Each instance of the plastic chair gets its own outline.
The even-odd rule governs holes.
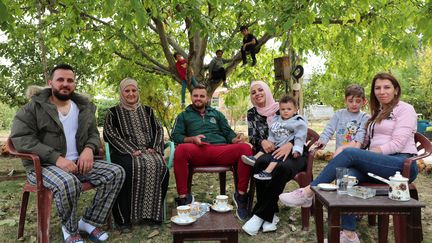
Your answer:
[[[170,141],[167,141],[167,143],[165,143],[165,148],[170,148],[170,151],[168,159],[167,164],[168,169],[171,169],[173,166],[174,154],[175,150],[175,146],[174,142]]]
[[[425,136],[418,132],[416,132],[414,137],[418,151],[424,150],[424,152],[416,156],[411,157],[404,160],[402,175],[407,178],[411,177],[410,176],[410,170],[411,164],[416,162],[416,160],[424,158],[430,156],[432,153],[432,144]],[[399,215],[394,215],[393,220],[395,240],[396,243],[406,242],[406,217]],[[418,200],[418,192],[414,183],[410,183],[409,186],[410,194],[411,198]],[[365,182],[358,185],[364,186],[379,187],[388,188],[388,184],[376,183]],[[376,225],[376,219],[375,215],[371,215],[368,217],[369,225]],[[388,232],[388,216],[387,216],[384,224],[386,227],[385,232]]]
[[[226,166],[216,165],[196,166],[189,164],[188,169],[189,170],[188,175],[188,181],[187,183],[188,187],[188,191],[191,192],[193,174],[198,173],[217,173],[219,174],[220,194],[221,195],[226,195],[226,172],[229,171],[233,172],[234,182],[235,187],[237,190],[237,184],[238,178],[237,180],[236,166]]]
[[[8,138],[7,143],[8,149],[10,154],[22,159],[32,160],[34,165],[36,177],[36,185],[32,185],[27,180],[23,188],[23,193],[21,202],[19,222],[17,237],[18,239],[23,237],[24,231],[25,221],[30,192],[36,193],[37,221],[37,241],[45,243],[49,241],[49,230],[51,210],[52,198],[52,191],[47,188],[43,185],[42,176],[42,170],[39,157],[37,154],[29,153],[21,153],[17,152],[10,138]],[[82,191],[86,191],[90,190],[94,188],[89,182],[85,182],[81,184],[82,187]]]
[[[228,166],[218,165],[210,165],[198,166],[189,164],[188,167],[188,179],[187,181],[188,191],[191,192],[193,176],[193,174],[198,173],[218,173],[219,178],[220,194],[221,195],[226,195],[226,172],[231,171],[233,174],[235,189],[236,192],[237,190],[237,184],[238,180],[237,175],[237,168],[236,164]],[[249,207],[250,203],[248,201],[248,211],[252,210]],[[254,199],[250,197],[249,197],[249,201]]]
[[[309,153],[307,159],[307,165],[306,170],[301,172],[297,173],[293,179],[301,187],[305,187],[309,185],[313,179],[313,164],[315,153],[317,149],[312,149],[311,151],[311,146],[319,139],[319,135],[312,129],[308,128],[307,136],[305,145]],[[306,208],[302,207],[301,209],[302,221],[302,229],[306,231],[309,229],[309,220],[311,213],[311,207]],[[248,207],[250,215],[252,213],[252,209],[253,199],[255,191],[255,182],[252,176],[250,182],[250,199]]]
[[[174,143],[171,141],[167,141],[164,146],[165,149],[169,147],[170,149],[170,153],[168,158],[167,165],[168,169],[171,169],[173,165],[174,152],[175,148]],[[111,162],[110,151],[109,145],[106,141],[104,144],[105,157],[105,161],[110,162]]]

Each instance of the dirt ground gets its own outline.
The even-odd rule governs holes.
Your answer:
[[[301,217],[299,208],[289,208],[281,205],[279,214],[280,220],[277,231],[270,233],[260,233],[256,236],[252,237],[241,231],[239,235],[239,242],[280,242],[297,243],[316,242],[316,237],[313,217],[311,218],[309,231],[301,231]],[[17,242],[16,235],[18,220],[18,215],[24,179],[0,182],[0,242]],[[110,231],[110,242],[169,242],[173,240],[170,231],[170,223],[169,218],[160,225],[135,225],[132,234],[121,234],[114,229]],[[432,243],[432,198],[431,175],[420,174],[415,182],[419,192],[420,201],[426,204],[426,208],[422,208],[422,221],[424,242]],[[212,174],[196,174],[194,177],[192,191],[197,201],[210,203],[219,193],[219,185],[217,176]],[[25,242],[36,242],[36,211],[34,205],[35,195],[31,195],[28,207],[24,238],[18,240]],[[19,174],[23,174],[23,169],[19,160],[11,157],[0,156],[0,175],[5,175],[12,170]],[[364,218],[358,224],[361,242],[377,242],[377,228],[366,225],[368,221]],[[52,211],[50,232],[52,243],[61,241],[60,223],[53,204]],[[174,198],[177,196],[173,172],[171,171],[171,177],[166,201],[169,213],[175,207]],[[92,199],[94,192],[85,192],[80,199],[79,214],[80,216]],[[232,175],[228,172],[227,179],[227,192],[231,200],[234,189]],[[315,160],[314,169],[315,177],[326,164],[327,161]],[[321,132],[324,122],[310,124],[314,130]],[[285,191],[291,191],[298,187],[296,183],[291,182],[285,187]],[[390,227],[389,242],[394,242],[392,225]],[[334,141],[325,148],[334,151]],[[236,131],[246,132],[243,126]]]

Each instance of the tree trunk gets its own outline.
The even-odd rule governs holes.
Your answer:
[[[49,69],[47,59],[47,50],[44,39],[44,25],[43,16],[45,8],[42,3],[41,0],[38,0],[36,4],[37,4],[38,14],[38,32],[37,30],[38,38],[38,44],[40,53],[40,57],[43,70],[44,81],[47,82],[49,79]]]

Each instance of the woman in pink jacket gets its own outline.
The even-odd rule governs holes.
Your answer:
[[[417,117],[413,106],[400,100],[401,92],[401,88],[398,81],[391,74],[385,73],[379,73],[373,78],[370,96],[370,103],[371,117],[367,124],[367,135],[364,144],[368,145],[369,150],[365,150],[354,148],[348,148],[344,150],[331,161],[308,187],[298,189],[289,193],[284,193],[279,196],[280,200],[286,205],[292,207],[297,206],[308,207],[312,205],[313,192],[309,186],[316,186],[320,183],[328,183],[334,180],[336,176],[336,167],[345,167],[349,168],[349,174],[355,176],[361,182],[374,181],[371,177],[367,176],[368,172],[387,178],[394,175],[398,171],[402,171],[404,159],[415,155],[417,151],[414,140],[414,135],[416,131]],[[355,217],[350,215],[343,215],[341,225],[343,231],[341,231],[340,242],[359,242],[358,236],[355,232],[356,222]],[[412,163],[409,181],[413,181],[416,177],[418,173],[416,163]]]

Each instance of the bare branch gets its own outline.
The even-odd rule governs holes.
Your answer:
[[[175,51],[179,53],[183,56],[187,56],[187,54],[181,46],[169,35],[165,32],[166,37],[170,45]],[[152,29],[155,33],[159,33],[158,32],[155,26],[150,23],[148,24],[151,30]]]
[[[173,73],[177,73],[175,66],[175,61],[173,57],[172,58],[172,53],[170,52],[169,45],[167,37],[163,24],[160,19],[156,18],[152,18],[153,21],[156,25],[156,31],[158,35],[161,42],[162,49],[164,53],[165,57],[169,64],[169,68]]]
[[[134,48],[137,51],[141,54],[141,56],[160,68],[160,69],[169,70],[169,68],[163,65],[149,55],[134,41],[128,36],[127,35],[123,33],[122,29],[120,29],[116,28],[109,23],[100,19],[90,15],[84,12],[80,12],[81,17],[86,17],[98,22],[113,29],[114,29],[128,41]]]
[[[206,52],[208,41],[208,37],[207,33],[204,37],[200,37],[199,41],[197,45],[198,54],[196,55],[196,59],[195,64],[197,68],[198,69],[202,69],[203,65],[204,65],[203,63]]]
[[[184,19],[187,32],[187,36],[189,43],[189,51],[188,60],[190,63],[193,59],[193,56],[195,56],[195,52],[194,35],[195,34],[191,32],[192,22],[190,18],[189,17],[185,17],[185,19]],[[176,7],[177,12],[182,12],[183,9],[181,5],[179,3]]]
[[[38,21],[37,30],[38,44],[41,54],[40,56],[43,69],[43,71],[44,81],[47,82],[49,78],[49,73],[47,57],[47,50],[43,31],[44,29],[44,24],[45,22],[42,17],[43,13],[45,10],[45,8],[40,0],[38,0],[37,3],[37,15]]]
[[[172,76],[172,74],[169,70],[161,69],[161,68],[157,66],[153,66],[147,65],[143,63],[138,61],[134,61],[135,64],[142,67],[144,71],[152,73],[156,73],[156,74]],[[114,54],[125,60],[132,61],[132,58],[125,55],[117,51],[114,51]]]

